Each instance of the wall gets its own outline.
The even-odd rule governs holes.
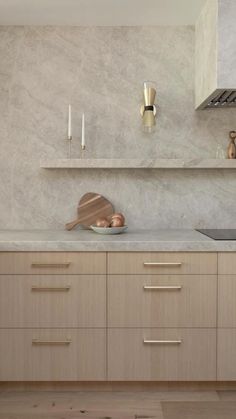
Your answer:
[[[134,170],[116,171],[62,170],[48,171],[39,168],[39,159],[45,157],[66,157],[66,124],[68,102],[73,106],[73,157],[79,157],[80,116],[84,109],[86,116],[87,157],[160,157],[215,158],[217,143],[227,147],[228,130],[236,129],[236,110],[194,111],[194,29],[190,27],[82,28],[63,27],[0,27],[0,139],[1,143],[0,164],[0,228],[51,228],[62,229],[65,223],[75,216],[77,201],[85,191],[95,191],[103,194],[111,200],[118,210],[126,213],[128,224],[133,227],[161,228],[224,227],[236,227],[235,202],[236,173],[232,171],[194,171]],[[155,80],[158,87],[158,122],[156,132],[150,136],[142,133],[139,109],[142,98],[142,84],[145,79]]]

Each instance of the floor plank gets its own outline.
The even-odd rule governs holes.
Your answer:
[[[19,401],[23,403],[30,401],[35,403],[38,400],[45,403],[50,403],[55,400],[60,401],[64,401],[72,403],[78,403],[85,402],[90,404],[93,403],[110,403],[110,402],[119,404],[121,401],[127,405],[133,405],[133,404],[141,406],[154,407],[156,402],[168,400],[173,401],[219,401],[219,396],[217,391],[176,391],[134,392],[67,392],[63,391],[51,392],[41,392],[43,391],[35,392],[36,391],[28,392],[7,392],[9,391],[0,393],[0,403],[10,401],[10,402]]]
[[[217,393],[220,400],[231,401],[236,401],[236,391],[218,391]]]
[[[110,412],[96,411],[94,412],[88,412],[82,413],[78,412],[66,413],[38,414],[40,413],[32,414],[25,414],[23,415],[15,413],[3,414],[0,413],[0,419],[114,419],[163,419],[162,414],[154,413],[156,412],[150,413],[141,413],[143,412],[133,414],[125,411],[116,412],[112,411]]]
[[[162,402],[163,415],[164,419],[236,419],[236,402],[231,402],[219,401],[217,402]]]
[[[90,392],[92,393],[74,392],[28,392],[12,393],[6,392],[0,394],[0,419],[9,419],[48,418],[55,418],[72,419],[76,418],[97,419],[108,418],[123,419],[148,418],[163,419],[161,404],[154,394],[142,393],[112,393]]]

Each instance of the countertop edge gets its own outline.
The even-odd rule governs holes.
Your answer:
[[[81,230],[70,232],[57,230],[0,230],[0,252],[236,252],[236,241],[215,241],[197,231],[189,229],[175,229],[145,230],[131,229],[124,234],[114,235],[100,235],[88,230]]]
[[[60,252],[129,252],[170,252],[232,252],[236,251],[236,242],[228,241],[223,241],[219,242],[215,241],[197,242],[176,242],[172,241],[158,242],[103,242],[105,243],[99,242],[77,242],[71,241],[53,242],[41,241],[43,242],[23,241],[9,242],[0,242],[0,252],[41,252],[45,251]]]

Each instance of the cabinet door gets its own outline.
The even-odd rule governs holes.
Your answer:
[[[108,332],[108,379],[112,381],[134,380],[147,381],[157,380],[164,381],[216,381],[216,331],[213,329],[110,329]]]
[[[108,273],[111,274],[217,274],[217,257],[216,253],[187,253],[165,252],[122,252],[118,253],[108,253]]]
[[[108,275],[108,323],[109,327],[216,327],[217,275],[203,275],[201,276],[193,275]]]
[[[105,380],[105,368],[106,346],[105,329],[9,329],[0,329],[0,381],[88,381]]]
[[[106,327],[106,277],[103,275],[33,275],[0,275],[0,327],[59,327]]]
[[[236,327],[236,303],[235,305],[236,299],[236,275],[219,275],[218,278],[218,323],[219,327]]]
[[[236,380],[236,329],[218,329],[218,339],[217,362],[217,379],[220,381],[225,381]]]

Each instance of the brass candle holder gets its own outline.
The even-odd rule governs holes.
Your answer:
[[[72,136],[70,136],[67,138],[68,146],[68,158],[71,159],[71,150]]]
[[[80,153],[80,158],[83,159],[85,158],[86,150],[86,146],[81,144]]]

